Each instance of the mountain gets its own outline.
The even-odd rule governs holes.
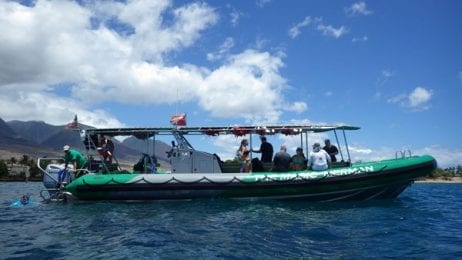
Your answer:
[[[0,148],[4,145],[10,144],[11,145],[29,145],[30,143],[29,141],[23,138],[18,134],[4,121],[0,118]]]
[[[15,133],[12,129],[5,121],[0,118],[0,136],[5,137],[11,137],[15,135]]]
[[[29,155],[30,157],[49,156],[55,156],[57,153],[51,149],[39,145],[35,142],[23,137],[12,129],[8,124],[0,118],[0,159],[9,159],[13,157],[19,158],[23,155]]]
[[[81,140],[79,131],[78,130],[68,129],[63,128],[65,127],[60,127],[62,128],[58,131],[52,134],[50,132],[50,135],[40,143],[41,145],[57,150],[62,150],[64,145],[68,145],[75,148],[82,148],[83,150],[83,144]]]
[[[54,135],[64,128],[61,126],[56,126],[50,125],[42,121],[30,121],[26,122],[15,120],[13,121],[9,121],[8,124],[14,132],[20,135],[24,138],[28,140],[32,141],[37,144],[39,144],[43,142],[51,136],[49,135]]]

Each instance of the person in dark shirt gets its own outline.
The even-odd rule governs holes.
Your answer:
[[[284,172],[289,171],[290,164],[291,160],[291,156],[287,153],[287,150],[285,145],[281,145],[280,151],[275,154],[273,161],[273,166],[272,171],[279,172]]]
[[[259,153],[261,153],[261,161],[264,163],[270,163],[272,162],[273,152],[273,146],[268,142],[267,141],[266,137],[262,136],[261,139],[261,145],[259,150],[253,150],[252,148],[252,152]]]
[[[325,139],[325,146],[323,148],[329,155],[331,159],[331,162],[336,162],[336,155],[338,154],[338,150],[336,146],[332,145],[329,139]]]

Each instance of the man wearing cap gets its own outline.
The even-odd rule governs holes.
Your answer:
[[[87,165],[87,160],[84,155],[82,155],[79,151],[72,149],[71,150],[69,145],[65,145],[63,149],[65,154],[64,157],[65,165],[65,169],[67,169],[67,165],[72,162],[74,173],[75,173],[75,177],[78,177],[80,172],[79,171],[80,169],[84,169]]]
[[[321,149],[321,147],[319,143],[314,143],[313,147],[313,151],[309,153],[309,166],[310,166],[312,170],[319,171],[328,169],[329,166],[331,162],[331,158],[329,155],[325,150]]]

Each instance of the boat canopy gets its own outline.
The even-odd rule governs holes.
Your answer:
[[[163,127],[141,128],[111,128],[89,129],[85,129],[86,133],[90,135],[99,134],[112,137],[117,136],[134,136],[140,139],[146,139],[156,135],[171,135],[172,132],[179,133],[183,135],[205,135],[214,136],[231,134],[237,136],[243,136],[248,134],[271,135],[275,134],[294,135],[305,133],[315,133],[339,130],[359,130],[361,127],[345,125],[273,125],[269,126],[233,126],[221,127],[217,126],[203,127]]]

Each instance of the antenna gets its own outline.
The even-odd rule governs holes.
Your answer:
[[[178,112],[179,104],[179,91],[177,86],[176,89],[176,106],[175,110],[176,108],[175,114],[176,114],[180,113]]]

